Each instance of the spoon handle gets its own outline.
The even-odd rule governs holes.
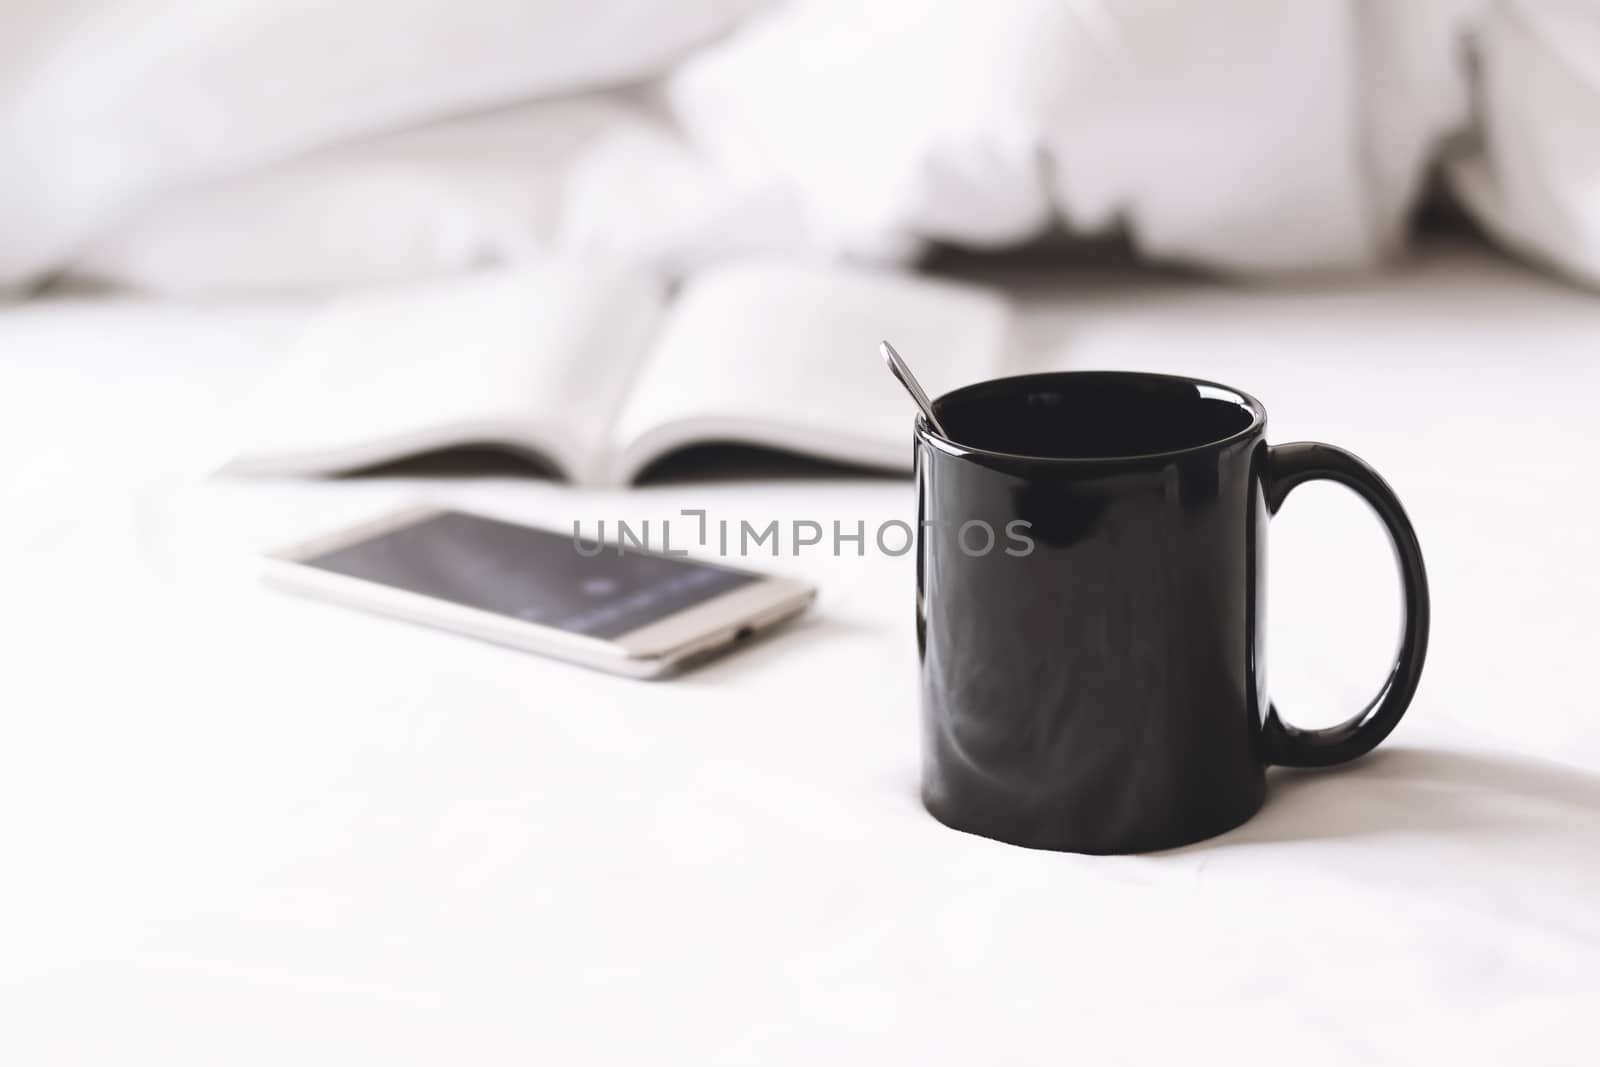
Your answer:
[[[888,341],[880,341],[880,352],[892,373],[907,391],[920,409],[929,424],[940,436],[949,437],[934,413],[931,401],[904,360]]]

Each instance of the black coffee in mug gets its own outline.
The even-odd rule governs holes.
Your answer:
[[[1356,456],[1324,443],[1266,444],[1266,413],[1258,401],[1227,386],[1165,375],[1072,371],[987,381],[947,394],[933,405],[948,439],[917,420],[916,453],[919,517],[917,620],[923,707],[923,800],[928,812],[951,827],[1021,845],[1086,853],[1126,853],[1168,848],[1219,834],[1248,820],[1263,804],[1267,766],[1326,766],[1366,754],[1393,729],[1415,693],[1428,642],[1429,602],[1423,560],[1411,524],[1389,485]],[[1299,729],[1280,718],[1264,691],[1264,567],[1268,521],[1295,485],[1324,478],[1349,486],[1374,508],[1388,529],[1401,567],[1405,607],[1401,650],[1384,688],[1366,709],[1331,729]]]

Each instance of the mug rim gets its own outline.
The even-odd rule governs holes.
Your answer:
[[[1153,372],[1099,369],[1036,372],[985,379],[942,393],[932,401],[936,415],[940,405],[964,393],[1002,383],[1020,384],[1028,380],[1079,378],[1116,378],[1174,382],[1224,391],[1243,403],[1252,415],[1249,424],[1227,436],[1181,448],[1152,452],[1102,456],[1053,456],[992,450],[964,444],[942,435],[931,428],[925,415],[918,413],[915,422],[915,435],[953,457],[976,456],[1005,461],[1045,464],[1080,465],[1109,464],[1176,457],[1220,449],[1264,430],[1268,418],[1264,405],[1250,393],[1224,383],[1182,375]]]

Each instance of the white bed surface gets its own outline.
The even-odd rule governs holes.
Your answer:
[[[789,634],[670,684],[634,683],[284,595],[255,581],[258,550],[422,497],[537,521],[664,517],[693,506],[723,518],[877,522],[910,515],[909,482],[819,478],[588,492],[512,476],[257,482],[206,480],[250,389],[306,309],[57,299],[0,310],[0,640],[0,850],[9,872],[0,886],[0,1056],[13,1063],[905,1063],[1101,1063],[1294,1058],[1297,1063],[1572,1063],[1600,1040],[1600,730],[1593,711],[1595,461],[1600,301],[1455,247],[1432,249],[1395,275],[1312,290],[1237,290],[1197,281],[1007,272],[1024,305],[1017,369],[1123,367],[1187,372],[1244,387],[1268,404],[1272,440],[1326,439],[1365,455],[1395,486],[1415,519],[1432,578],[1435,625],[1427,672],[1411,713],[1378,755],[1341,772],[1274,774],[1268,807],[1241,830],[1157,857],[1092,858],[1023,851],[943,829],[919,809],[911,558],[800,556],[751,563],[815,579],[823,592],[813,616]],[[1274,697],[1292,720],[1326,723],[1361,704],[1382,675],[1397,623],[1395,583],[1377,524],[1339,491],[1300,490],[1274,525],[1269,650]]]

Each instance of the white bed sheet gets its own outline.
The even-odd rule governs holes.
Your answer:
[[[1600,301],[1460,250],[1440,249],[1390,277],[1319,290],[1240,291],[1200,282],[1020,270],[1006,277],[1025,305],[1017,365],[1187,370],[1248,388],[1269,405],[1273,440],[1324,438],[1363,453],[1397,486],[1419,528],[1433,583],[1435,630],[1428,668],[1413,710],[1380,753],[1345,771],[1273,774],[1269,806],[1245,828],[1159,856],[1092,858],[1020,850],[941,828],[918,808],[911,558],[790,556],[759,565],[814,578],[824,590],[813,616],[788,635],[667,685],[630,682],[272,592],[255,581],[255,551],[422,496],[534,520],[663,516],[703,506],[715,517],[878,521],[910,514],[907,482],[848,478],[584,492],[516,476],[228,483],[204,478],[253,382],[305,309],[57,300],[0,310],[0,730],[0,1057],[9,1063],[1061,1063],[1065,1062],[1572,1063],[1592,1059],[1600,1029],[1600,728],[1594,717],[1594,405]],[[1302,490],[1274,525],[1270,655],[1274,695],[1291,719],[1322,723],[1352,709],[1378,681],[1396,626],[1394,581],[1378,526],[1341,493]]]

